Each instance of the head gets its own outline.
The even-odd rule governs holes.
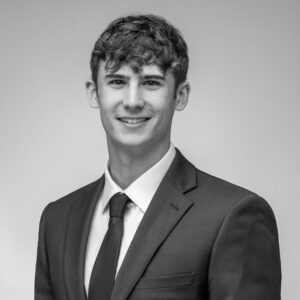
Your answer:
[[[188,67],[188,61],[187,46],[178,30],[163,18],[152,15],[132,15],[120,18],[112,22],[96,42],[93,50],[90,64],[92,73],[92,77],[86,84],[88,96],[91,106],[99,108],[102,124],[106,132],[109,149],[137,149],[144,151],[164,152],[169,145],[173,114],[175,110],[183,110],[187,103],[190,88],[186,79]]]
[[[129,16],[118,18],[109,25],[96,42],[91,57],[90,64],[92,75],[92,79],[97,86],[99,65],[100,61],[105,62],[105,69],[113,72],[117,71],[122,65],[126,64],[130,65],[135,72],[139,72],[144,65],[156,64],[164,73],[168,70],[172,72],[175,80],[175,88],[177,88],[180,84],[186,80],[189,61],[187,45],[179,31],[164,18],[154,15],[129,15]]]

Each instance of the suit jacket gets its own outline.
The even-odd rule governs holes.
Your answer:
[[[111,300],[122,300],[182,299],[189,300],[276,300],[280,299],[281,274],[277,227],[273,212],[265,200],[251,192],[198,170],[177,151],[176,156],[153,198],[134,237],[116,278]],[[35,285],[35,300],[87,300],[84,285],[84,269],[86,248],[91,221],[94,209],[104,185],[104,175],[100,179],[48,205],[43,212],[40,223]]]

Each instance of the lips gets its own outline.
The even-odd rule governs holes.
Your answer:
[[[118,117],[117,119],[122,122],[128,124],[134,125],[136,124],[140,124],[149,120],[151,118],[149,117],[140,117],[138,118],[134,117],[136,118],[128,117]]]

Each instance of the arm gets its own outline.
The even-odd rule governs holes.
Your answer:
[[[54,300],[54,296],[52,290],[51,283],[49,275],[49,271],[47,253],[45,238],[46,217],[49,204],[44,210],[41,217],[40,221],[39,232],[38,244],[37,257],[36,265],[35,282],[35,295],[34,300]]]
[[[277,228],[274,215],[270,207],[265,200],[255,195],[250,195],[234,204],[224,219],[213,248],[209,270],[209,291],[211,300],[280,300],[281,272]]]

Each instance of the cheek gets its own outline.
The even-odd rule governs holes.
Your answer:
[[[103,127],[107,130],[107,129],[111,129],[112,127],[113,109],[109,103],[105,101],[101,101],[100,99],[100,107],[99,105],[100,112],[100,116]]]
[[[104,115],[106,114],[110,115],[114,108],[114,101],[113,101],[115,97],[110,93],[106,92],[105,89],[97,95],[99,95],[100,112]]]
[[[175,101],[173,91],[172,93],[167,90],[161,90],[163,91],[150,92],[146,92],[143,96],[145,101],[153,107],[153,109],[160,113],[164,113],[175,108]]]
[[[159,105],[159,109],[163,115],[167,118],[168,118],[173,115],[175,108],[175,99],[171,96],[173,95],[169,95],[169,97],[165,98],[164,101],[160,102]]]

